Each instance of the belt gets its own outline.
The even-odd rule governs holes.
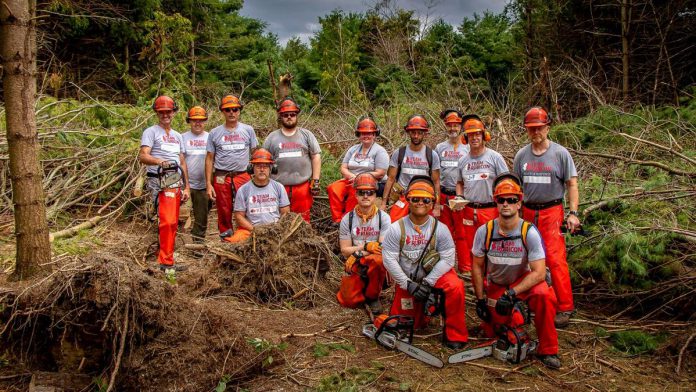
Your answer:
[[[242,174],[247,172],[245,171],[228,171],[216,169],[214,171],[214,175],[217,176],[222,176],[220,175],[228,176],[233,176],[231,177]]]
[[[440,191],[442,195],[443,194],[449,196],[456,196],[456,189],[452,189],[450,188],[440,187]]]
[[[563,200],[564,199],[555,199],[557,200],[552,200],[548,202],[542,203],[534,203],[524,202],[523,205],[525,207],[534,210],[541,210],[562,204]]]
[[[152,178],[159,178],[160,176],[159,174],[155,173],[147,172],[146,175],[147,177]]]
[[[491,208],[496,206],[496,202],[480,203],[473,202],[467,204],[466,207],[469,207],[474,209],[478,209]]]

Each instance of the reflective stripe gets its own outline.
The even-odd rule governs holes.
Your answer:
[[[551,182],[551,177],[549,176],[531,176],[525,175],[524,178],[524,183],[529,184],[533,183],[536,184],[550,184]]]
[[[441,167],[457,167],[458,163],[457,161],[441,161],[440,163]]]
[[[247,149],[246,144],[241,143],[243,144],[236,143],[238,144],[229,144],[223,145],[222,144],[221,149],[226,151],[239,150]]]
[[[515,257],[505,257],[491,256],[489,253],[488,257],[489,261],[494,264],[503,265],[521,265],[523,260],[525,260],[523,258]]]
[[[173,152],[178,153],[180,152],[180,148],[179,144],[171,143],[162,143],[161,146],[161,150],[169,152]]]
[[[194,150],[187,150],[186,155],[191,155],[189,156],[198,155],[206,155],[206,150],[204,149],[196,149]]]
[[[285,158],[302,157],[303,155],[302,151],[293,151],[289,152],[283,152],[279,153],[278,158]]]
[[[428,171],[424,169],[410,168],[403,168],[402,171],[402,173],[415,175],[428,175]]]

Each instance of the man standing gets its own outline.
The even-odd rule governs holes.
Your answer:
[[[209,198],[216,201],[218,220],[218,226],[220,233],[232,229],[232,212],[235,192],[250,179],[247,168],[251,151],[257,147],[258,143],[254,129],[250,126],[239,121],[243,107],[238,97],[233,95],[228,95],[222,98],[219,108],[225,119],[225,123],[215,128],[210,132],[206,149],[207,153],[205,164],[207,193]]]
[[[546,367],[559,369],[561,365],[558,355],[558,339],[554,321],[556,302],[556,296],[545,280],[546,274],[545,254],[540,234],[534,225],[523,221],[519,216],[523,194],[519,178],[510,172],[496,177],[494,184],[494,196],[500,216],[477,229],[472,250],[473,256],[472,280],[476,297],[476,313],[483,321],[483,331],[492,338],[497,325],[505,325],[517,300],[526,301],[534,315],[534,322],[539,340],[537,356]]]
[[[158,96],[153,105],[153,110],[157,113],[158,124],[148,128],[143,132],[139,154],[139,161],[147,166],[147,187],[151,192],[153,202],[159,218],[159,244],[158,261],[160,269],[168,273],[183,269],[182,266],[175,266],[174,250],[179,214],[180,204],[190,198],[190,190],[187,175],[187,168],[183,152],[183,140],[180,134],[171,128],[172,119],[178,107],[173,99],[167,96]]]
[[[424,115],[412,115],[404,127],[410,138],[410,144],[393,152],[387,173],[388,179],[385,186],[384,195],[381,206],[382,210],[386,210],[390,199],[394,202],[389,213],[391,220],[395,222],[409,213],[408,199],[404,196],[404,191],[414,176],[427,176],[431,178],[435,186],[434,197],[437,203],[439,199],[440,183],[440,161],[438,155],[422,142],[429,131],[429,125]],[[430,208],[435,216],[439,216],[440,207],[439,202]]]
[[[385,233],[382,247],[383,263],[388,273],[396,282],[395,293],[390,315],[407,315],[414,318],[416,328],[424,327],[430,319],[424,315],[424,304],[433,294],[441,297],[444,321],[443,342],[450,349],[460,349],[468,341],[468,334],[465,321],[465,287],[454,270],[455,258],[454,243],[448,229],[429,214],[436,202],[434,182],[427,176],[416,176],[411,181],[406,192],[406,197],[409,203],[409,214],[399,221],[392,223]]]
[[[471,150],[458,162],[457,181],[457,193],[470,202],[463,209],[460,224],[456,228],[457,232],[456,237],[458,261],[458,267],[461,272],[471,270],[471,252],[473,241],[477,228],[499,215],[493,199],[493,181],[498,175],[510,171],[501,154],[485,146],[490,139],[490,134],[479,117],[475,115],[470,115],[465,118],[464,125],[465,137]]]
[[[250,237],[255,227],[261,225],[275,223],[290,210],[288,197],[284,187],[279,183],[269,178],[274,170],[274,162],[269,151],[262,149],[258,149],[253,154],[251,161],[253,176],[250,181],[243,185],[237,193],[234,205],[234,213],[237,229],[231,237],[224,238],[224,240],[233,243],[243,242]]]
[[[555,319],[556,327],[561,328],[567,326],[574,307],[572,291],[566,256],[565,239],[560,227],[564,224],[571,233],[580,227],[578,215],[579,196],[577,178],[577,171],[570,153],[562,146],[549,140],[548,136],[551,120],[549,114],[542,107],[533,107],[525,114],[524,125],[531,143],[517,152],[513,164],[513,171],[521,178],[526,195],[522,210],[523,219],[533,223],[538,227],[546,248],[547,263],[550,270],[554,289],[558,300],[558,307]],[[570,210],[564,220],[563,198],[566,191]]]
[[[188,170],[194,221],[191,232],[193,243],[200,243],[204,241],[208,222],[208,214],[211,207],[211,201],[208,196],[206,190],[205,164],[207,140],[209,134],[204,130],[205,124],[208,118],[205,109],[199,106],[194,106],[189,111],[185,122],[190,124],[191,130],[182,135],[184,146],[184,154]]]
[[[391,223],[389,216],[386,212],[380,210],[375,203],[377,198],[378,180],[370,173],[361,173],[354,178],[352,185],[355,191],[358,204],[348,214],[344,215],[340,223],[339,234],[339,241],[341,253],[346,259],[345,270],[346,274],[342,279],[340,289],[337,295],[338,302],[344,307],[353,308],[366,304],[374,317],[383,312],[379,297],[386,279],[386,271],[383,265],[381,244],[384,237],[384,233]]]
[[[281,124],[281,128],[270,133],[264,142],[263,147],[272,153],[273,158],[277,164],[278,172],[273,178],[284,185],[290,200],[290,210],[301,215],[306,222],[310,222],[310,212],[314,196],[318,195],[320,190],[319,184],[321,167],[321,152],[319,144],[315,136],[308,130],[297,126],[300,109],[296,102],[289,96],[280,101],[277,112]]]

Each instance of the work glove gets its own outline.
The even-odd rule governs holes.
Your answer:
[[[352,271],[353,266],[357,260],[355,256],[351,255],[346,259],[345,264],[345,272],[349,275]]]
[[[372,241],[374,242],[368,242],[364,244],[364,250],[374,254],[382,255],[382,250],[381,243],[376,241]]]
[[[481,320],[486,322],[490,322],[491,318],[490,310],[489,309],[487,305],[487,301],[484,297],[484,299],[478,299],[476,302],[476,313],[477,315]]]
[[[432,289],[430,285],[425,282],[423,282],[420,284],[410,281],[409,281],[407,285],[408,292],[414,297],[417,301],[422,302],[427,300],[429,296]]]
[[[507,316],[511,315],[516,299],[516,292],[512,289],[507,289],[503,295],[498,299],[496,304],[495,309],[498,314],[502,316]]]
[[[312,195],[313,196],[317,196],[320,194],[320,190],[319,179],[315,179],[311,180],[311,187],[310,191]]]

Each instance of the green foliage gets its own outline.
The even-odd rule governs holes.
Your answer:
[[[378,373],[375,369],[367,369],[356,367],[352,367],[343,372],[323,377],[320,381],[317,391],[324,392],[348,392],[359,391],[362,387],[372,383],[372,382],[376,380]]]
[[[268,354],[262,362],[262,367],[268,367],[272,365],[274,361],[273,353],[283,351],[288,347],[287,343],[283,342],[279,344],[274,344],[264,339],[260,338],[247,338],[247,343],[251,345],[256,351],[260,353],[264,353]]]
[[[80,230],[76,235],[69,238],[61,239],[56,239],[52,244],[52,250],[55,255],[61,255],[63,254],[80,256],[85,255],[92,251],[94,249],[104,244],[91,230],[85,229],[87,230]]]
[[[614,349],[625,354],[633,356],[636,355],[652,354],[664,340],[664,336],[657,336],[646,333],[642,331],[634,330],[624,331],[614,332],[610,334],[609,339],[612,343]]]
[[[219,381],[218,384],[215,389],[215,392],[225,392],[227,388],[227,384],[230,380],[232,376],[227,375],[223,375]]]
[[[327,356],[329,355],[331,351],[338,350],[343,350],[352,353],[356,351],[354,346],[350,344],[338,343],[329,343],[325,344],[318,341],[313,347],[313,355],[317,358]]]

